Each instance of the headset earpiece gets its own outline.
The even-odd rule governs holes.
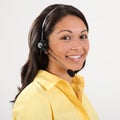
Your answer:
[[[38,48],[44,51],[47,51],[48,47],[47,42],[45,42],[45,39],[44,41],[45,43],[39,42],[37,46],[38,46]]]
[[[38,48],[41,49],[43,48],[43,43],[41,42],[38,43]]]

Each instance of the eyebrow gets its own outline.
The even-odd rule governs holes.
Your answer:
[[[72,33],[72,31],[70,30],[62,30],[58,32],[58,34],[62,32],[67,32]],[[86,32],[88,32],[88,30],[86,29],[82,31],[81,32],[81,33]]]
[[[62,32],[67,32],[72,33],[72,31],[68,30],[62,30],[58,32],[58,34]]]
[[[81,32],[81,33],[86,32],[88,32],[88,30],[86,29],[82,31]]]

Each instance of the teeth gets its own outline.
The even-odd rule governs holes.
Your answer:
[[[67,56],[72,59],[76,59],[80,58],[80,56]]]

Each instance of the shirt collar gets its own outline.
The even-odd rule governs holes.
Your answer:
[[[61,79],[58,77],[46,71],[42,70],[40,70],[36,76],[34,81],[36,81],[40,84],[43,85],[41,86],[48,90],[49,89],[56,85]]]
[[[35,81],[37,81],[41,86],[42,84],[42,88],[43,87],[47,90],[51,89],[51,88],[61,81],[66,83],[67,81],[62,79],[59,77],[46,71],[42,70],[40,70],[36,76],[34,80]],[[84,85],[84,80],[82,76],[75,75],[75,77],[73,77],[72,83],[79,84],[80,84],[80,85],[83,89]]]

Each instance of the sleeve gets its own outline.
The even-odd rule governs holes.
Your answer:
[[[34,95],[34,96],[22,98],[19,99],[18,97],[18,99],[15,103],[13,107],[13,111],[12,120],[52,120],[52,111],[51,106],[48,100],[44,97],[41,95]]]

